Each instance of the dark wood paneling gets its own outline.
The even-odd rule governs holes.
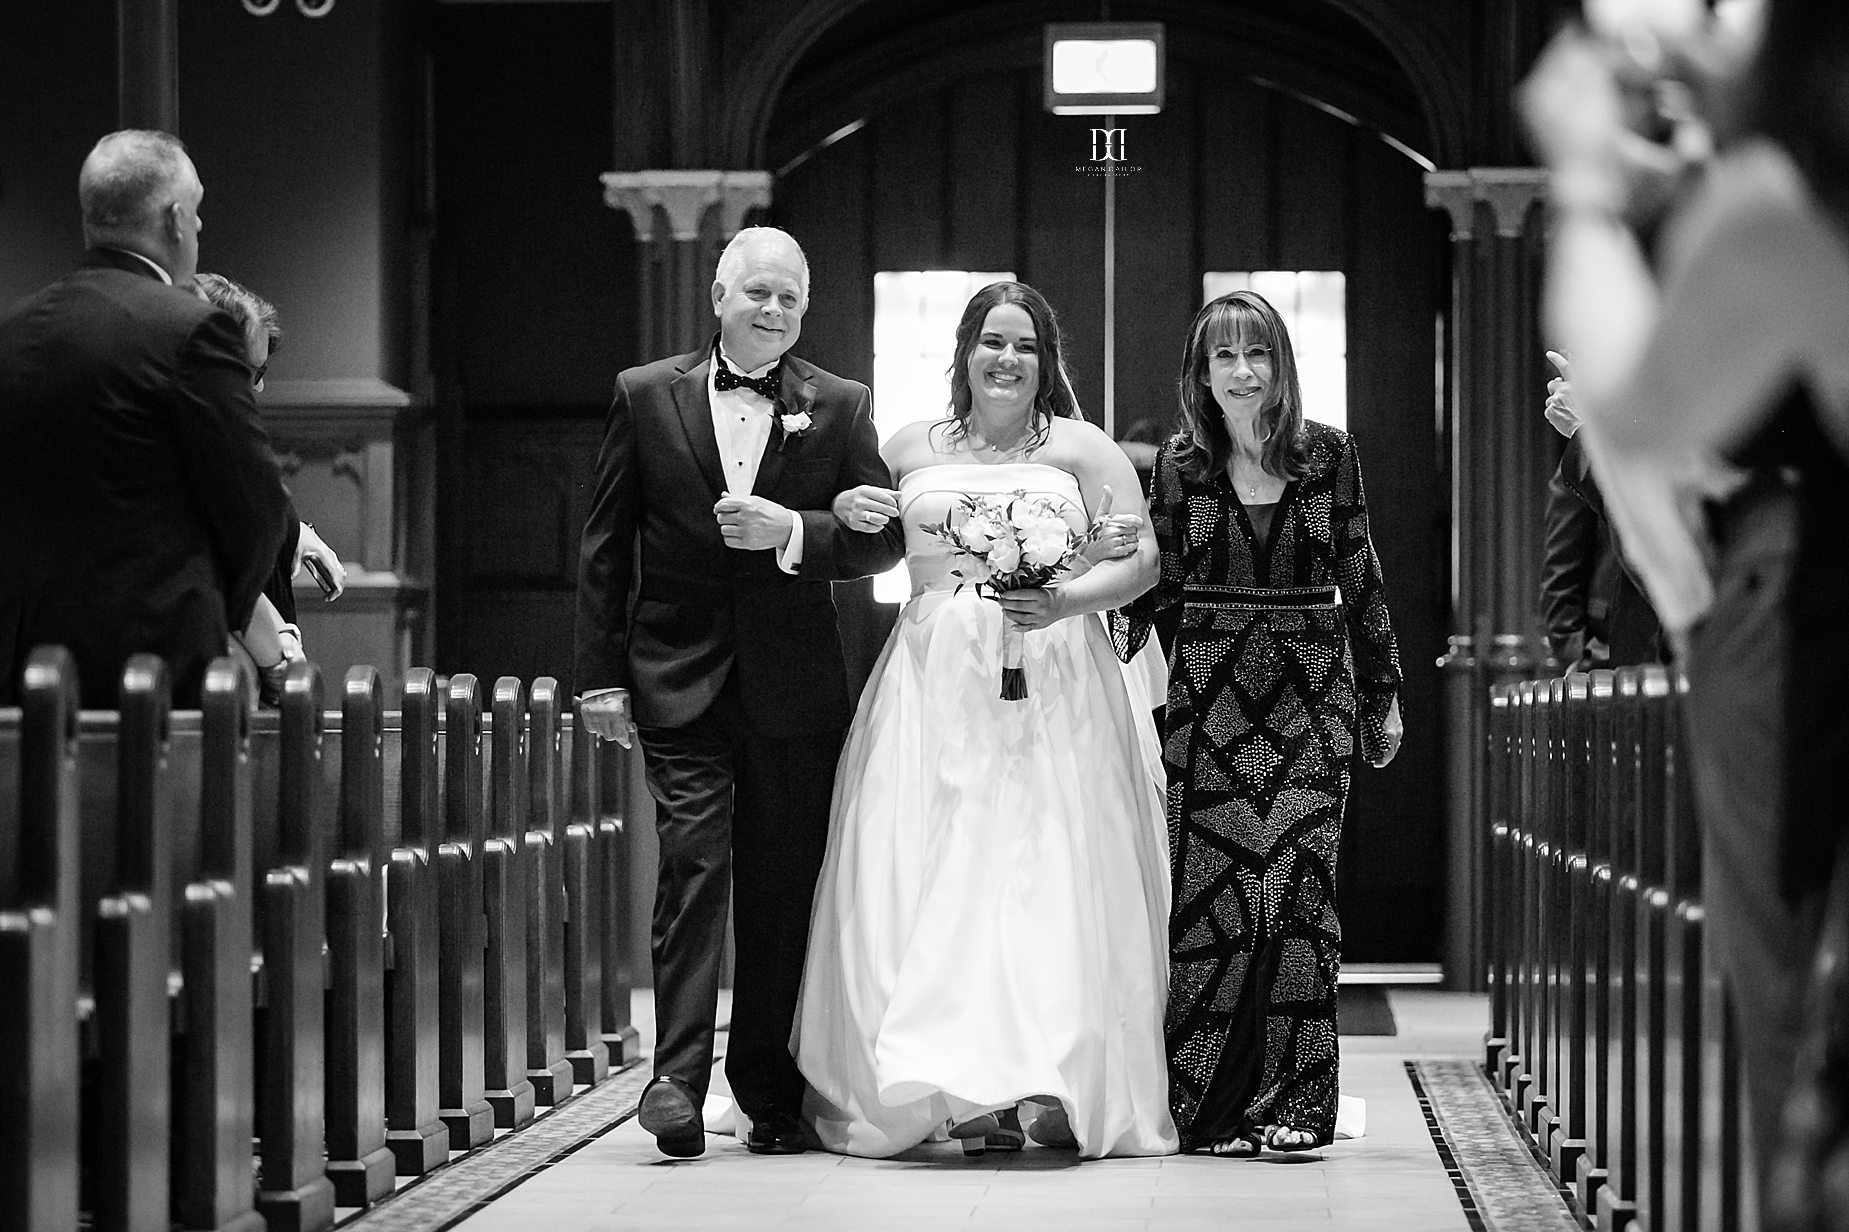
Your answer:
[[[1439,748],[1437,656],[1442,653],[1448,618],[1448,483],[1438,464],[1434,344],[1434,268],[1442,259],[1442,239],[1421,209],[1422,179],[1419,167],[1371,136],[1356,133],[1349,151],[1349,167],[1362,190],[1345,195],[1349,335],[1349,422],[1363,456],[1373,540],[1382,563],[1405,676],[1401,707],[1408,734],[1399,756],[1385,771],[1358,768],[1345,829],[1341,874],[1345,955],[1352,961],[1437,960],[1442,925],[1445,830],[1440,790],[1447,751]]]
[[[1268,163],[1274,168],[1276,247],[1270,269],[1331,270],[1343,268],[1347,249],[1347,204],[1350,199],[1348,166],[1351,147],[1360,136],[1354,127],[1291,99],[1276,108],[1275,145]]]
[[[436,48],[437,244],[453,293],[441,309],[451,313],[461,399],[471,417],[483,409],[603,406],[618,370],[653,357],[635,354],[637,264],[626,215],[604,206],[600,182],[611,152],[611,13],[608,5],[441,5],[430,32]]]
[[[466,632],[442,664],[447,672],[472,672],[482,678],[513,673],[527,680],[549,674],[570,685],[579,538],[587,516],[602,419],[553,417],[470,425],[468,433],[464,507],[468,510]]]
[[[872,371],[873,287],[869,269],[876,214],[872,201],[872,142],[851,138],[832,147],[779,182],[773,204],[771,223],[787,228],[804,246],[811,273],[811,299],[796,352],[834,374],[871,384]]]
[[[945,128],[946,95],[929,94],[886,112],[865,134],[872,149],[871,201],[873,258],[879,270],[943,269],[946,256],[944,217],[949,213],[945,201],[948,191],[940,171],[946,160],[946,149],[967,149],[961,141],[953,141]]]
[[[958,142],[946,142],[943,154],[944,180],[949,201],[947,259],[952,268],[993,271],[1008,271],[1016,254],[1014,240],[1019,180],[1013,172],[1019,141],[1019,107],[1010,91],[997,88],[992,79],[980,78],[957,82],[950,87],[950,132],[959,136]]]
[[[39,289],[81,263],[83,251],[76,181],[82,162],[98,138],[116,127],[116,6],[106,0],[69,0],[61,4],[11,4],[0,25],[0,237],[0,309]],[[199,168],[203,183],[214,186],[213,169],[202,162]],[[213,240],[208,234],[202,244],[208,260]]]
[[[1200,273],[1193,264],[1198,224],[1193,208],[1200,139],[1192,107],[1171,107],[1156,117],[1130,116],[1117,121],[1125,132],[1128,165],[1139,169],[1117,179],[1115,369],[1117,435],[1122,438],[1133,425],[1151,418],[1168,427],[1176,421],[1177,397],[1174,383],[1186,327],[1201,301]]]
[[[1272,186],[1277,176],[1270,133],[1278,96],[1248,81],[1203,71],[1196,85],[1200,100],[1200,143],[1197,151],[1200,245],[1202,271],[1270,268],[1273,238]]]
[[[1059,315],[1067,341],[1066,358],[1080,406],[1094,422],[1102,421],[1103,255],[1104,179],[1090,170],[1091,128],[1103,123],[1095,117],[1053,117],[1038,108],[1038,73],[1028,74],[1017,88],[1037,100],[1034,109],[1023,114],[1021,134],[1026,179],[1021,190],[1027,247],[1013,264],[1020,278],[1042,291]]]

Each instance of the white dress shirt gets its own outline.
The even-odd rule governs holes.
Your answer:
[[[709,404],[728,495],[751,496],[763,455],[771,435],[776,402],[744,386],[720,392],[715,383],[718,362],[709,363],[708,388]],[[801,517],[793,514],[790,540],[777,554],[777,564],[785,573],[796,574],[802,558],[803,526]],[[732,370],[752,379],[762,378],[778,361],[744,372],[720,348],[718,354]]]

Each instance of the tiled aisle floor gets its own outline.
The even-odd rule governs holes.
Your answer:
[[[1197,1156],[1077,1163],[1073,1154],[1040,1149],[964,1161],[954,1144],[927,1146],[893,1161],[868,1161],[813,1152],[793,1158],[756,1158],[734,1138],[709,1134],[707,1154],[694,1161],[666,1161],[632,1119],[533,1176],[457,1227],[464,1232],[613,1232],[618,1229],[794,1229],[866,1232],[883,1229],[1059,1229],[1063,1232],[1180,1232],[1197,1229],[1364,1229],[1370,1232],[1462,1232],[1472,1227],[1435,1147],[1406,1069],[1405,1061],[1479,1056],[1486,1008],[1482,997],[1396,989],[1390,995],[1400,1033],[1391,1037],[1343,1037],[1343,1090],[1368,1101],[1366,1137],[1337,1143],[1313,1156],[1225,1160]],[[637,1016],[647,1047],[650,1024],[645,1012]]]

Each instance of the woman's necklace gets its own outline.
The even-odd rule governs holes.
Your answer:
[[[1020,449],[1027,439],[1028,434],[1024,429],[1010,444],[1006,445],[991,441],[984,437],[981,444],[975,447],[980,452],[984,452],[996,456],[1004,456],[1015,452]]]
[[[1260,487],[1266,476],[1262,468],[1262,463],[1258,463],[1257,477],[1247,479],[1243,485],[1247,493],[1248,501],[1255,502],[1258,498]],[[1237,488],[1239,481],[1235,478],[1234,482]]]

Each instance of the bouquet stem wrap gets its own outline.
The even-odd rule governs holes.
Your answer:
[[[1000,695],[1000,699],[1014,701],[1024,700],[1028,695],[1024,668],[1025,630],[1003,616]]]

